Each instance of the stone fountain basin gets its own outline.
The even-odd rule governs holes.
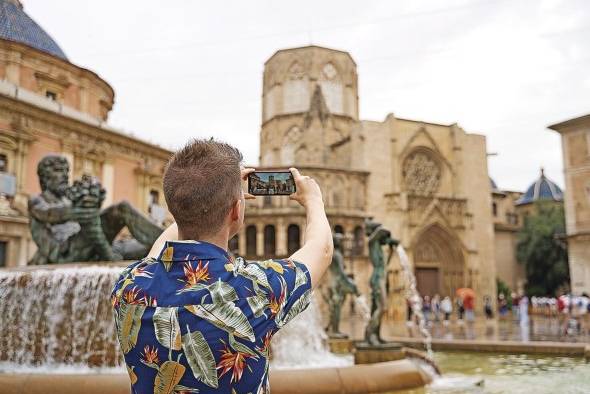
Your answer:
[[[433,379],[416,363],[406,359],[394,361],[345,367],[281,370],[271,370],[270,377],[272,394],[328,394],[345,393],[350,394],[381,393],[422,387],[430,383]],[[130,390],[129,376],[125,373],[115,374],[66,374],[34,373],[18,374],[2,373],[0,377],[0,385],[2,394],[45,394],[49,392],[64,394],[129,394]]]

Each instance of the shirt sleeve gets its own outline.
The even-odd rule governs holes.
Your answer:
[[[306,266],[302,263],[287,259],[288,260],[270,260],[260,263],[265,269],[269,284],[272,290],[272,294],[270,294],[270,308],[277,329],[281,328],[296,316],[307,308],[311,300],[312,294],[310,273]]]

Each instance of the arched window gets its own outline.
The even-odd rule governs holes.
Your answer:
[[[334,232],[337,233],[344,234],[344,230],[342,226],[340,225],[335,225],[334,228]]]
[[[265,258],[273,257],[276,253],[276,248],[275,227],[272,225],[267,225],[264,229],[264,252]]]
[[[309,87],[304,68],[299,63],[295,62],[290,66],[288,73],[287,78],[284,82],[283,86],[283,113],[291,113],[304,112],[308,110],[310,100],[309,93]]]
[[[247,227],[246,232],[246,255],[249,256],[256,256],[257,232],[256,226],[252,225],[251,225]]]
[[[343,113],[343,87],[337,70],[331,62],[324,65],[324,66],[320,75],[320,79],[319,83],[327,106],[330,112],[339,114]]]
[[[493,216],[497,216],[497,203],[495,202],[493,202],[492,207]]]
[[[364,232],[362,227],[360,226],[356,226],[354,230],[354,245],[353,247],[354,255],[362,255],[364,247]]]
[[[228,244],[228,248],[231,253],[235,255],[239,254],[239,237],[236,233],[236,235],[230,239]]]
[[[290,224],[287,229],[288,247],[288,255],[291,255],[300,248],[300,227],[295,224]]]

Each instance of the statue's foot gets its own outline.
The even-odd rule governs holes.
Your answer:
[[[348,338],[348,335],[343,333],[337,332],[328,332],[328,337],[332,339],[344,339]]]
[[[378,337],[378,335],[374,334],[370,334],[367,339],[368,344],[374,346],[379,346],[381,343]]]

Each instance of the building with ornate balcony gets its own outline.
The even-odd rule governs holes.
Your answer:
[[[36,250],[28,228],[27,203],[29,196],[40,192],[36,163],[46,154],[57,153],[66,157],[70,163],[71,178],[78,178],[83,174],[97,176],[108,192],[103,206],[126,199],[146,214],[152,214],[160,220],[165,213],[161,182],[164,165],[172,152],[140,140],[110,127],[107,123],[108,115],[114,103],[114,91],[109,84],[92,71],[71,63],[61,48],[41,27],[26,14],[19,0],[0,0],[0,265],[26,265]]]

